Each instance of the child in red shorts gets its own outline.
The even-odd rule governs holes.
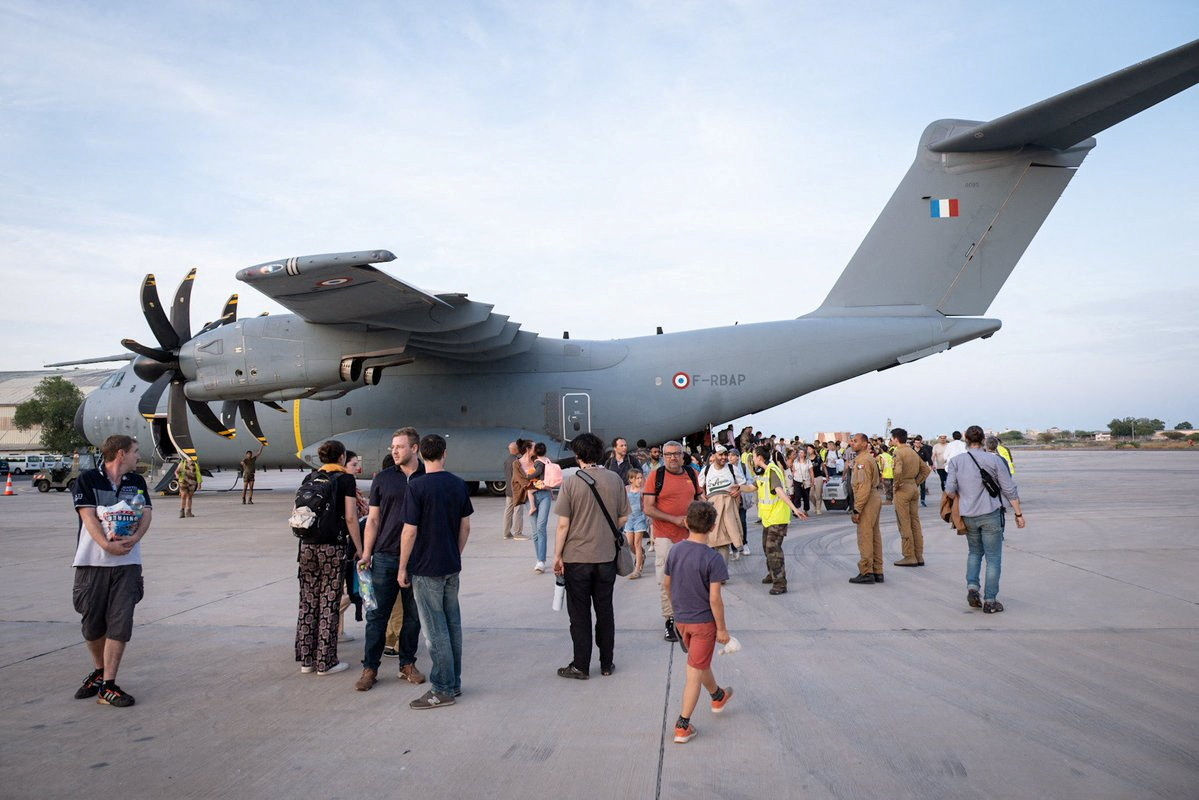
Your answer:
[[[665,567],[664,586],[669,593],[674,611],[675,625],[688,656],[686,684],[684,689],[681,713],[675,726],[674,739],[675,743],[686,743],[698,733],[689,720],[697,704],[701,685],[710,693],[712,713],[720,713],[733,695],[732,687],[719,688],[710,666],[716,643],[727,644],[730,636],[725,624],[721,586],[729,578],[727,566],[719,553],[708,546],[708,535],[715,525],[717,513],[713,504],[697,500],[688,507],[686,518],[689,538],[672,546]]]

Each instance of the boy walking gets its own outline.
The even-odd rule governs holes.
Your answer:
[[[689,720],[698,702],[701,684],[710,695],[712,713],[721,713],[733,695],[732,687],[719,688],[710,667],[716,643],[727,644],[730,638],[725,623],[721,586],[729,577],[727,567],[721,555],[708,546],[708,535],[715,526],[717,515],[715,507],[708,502],[696,501],[689,505],[685,519],[689,537],[671,547],[665,566],[664,587],[669,591],[674,614],[675,625],[687,654],[687,673],[681,712],[674,729],[674,743],[687,743],[698,733]]]

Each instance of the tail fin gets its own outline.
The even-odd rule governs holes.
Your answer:
[[[936,121],[923,132],[915,161],[816,314],[838,313],[856,307],[896,307],[895,312],[977,316],[985,312],[1095,142],[1087,137],[1199,82],[1199,40],[988,123],[953,120]]]

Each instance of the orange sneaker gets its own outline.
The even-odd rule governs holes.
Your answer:
[[[723,690],[724,694],[721,700],[711,700],[711,708],[712,712],[718,714],[722,712],[734,694],[732,686],[728,687],[724,687]]]
[[[686,743],[696,736],[697,730],[690,722],[685,728],[676,726],[674,730],[674,743]]]

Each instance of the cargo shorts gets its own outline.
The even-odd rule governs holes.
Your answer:
[[[103,638],[126,643],[130,640],[133,626],[134,606],[144,597],[144,583],[140,563],[110,567],[84,566],[76,567],[73,591],[73,606],[82,617],[82,634],[85,640],[93,641]]]

